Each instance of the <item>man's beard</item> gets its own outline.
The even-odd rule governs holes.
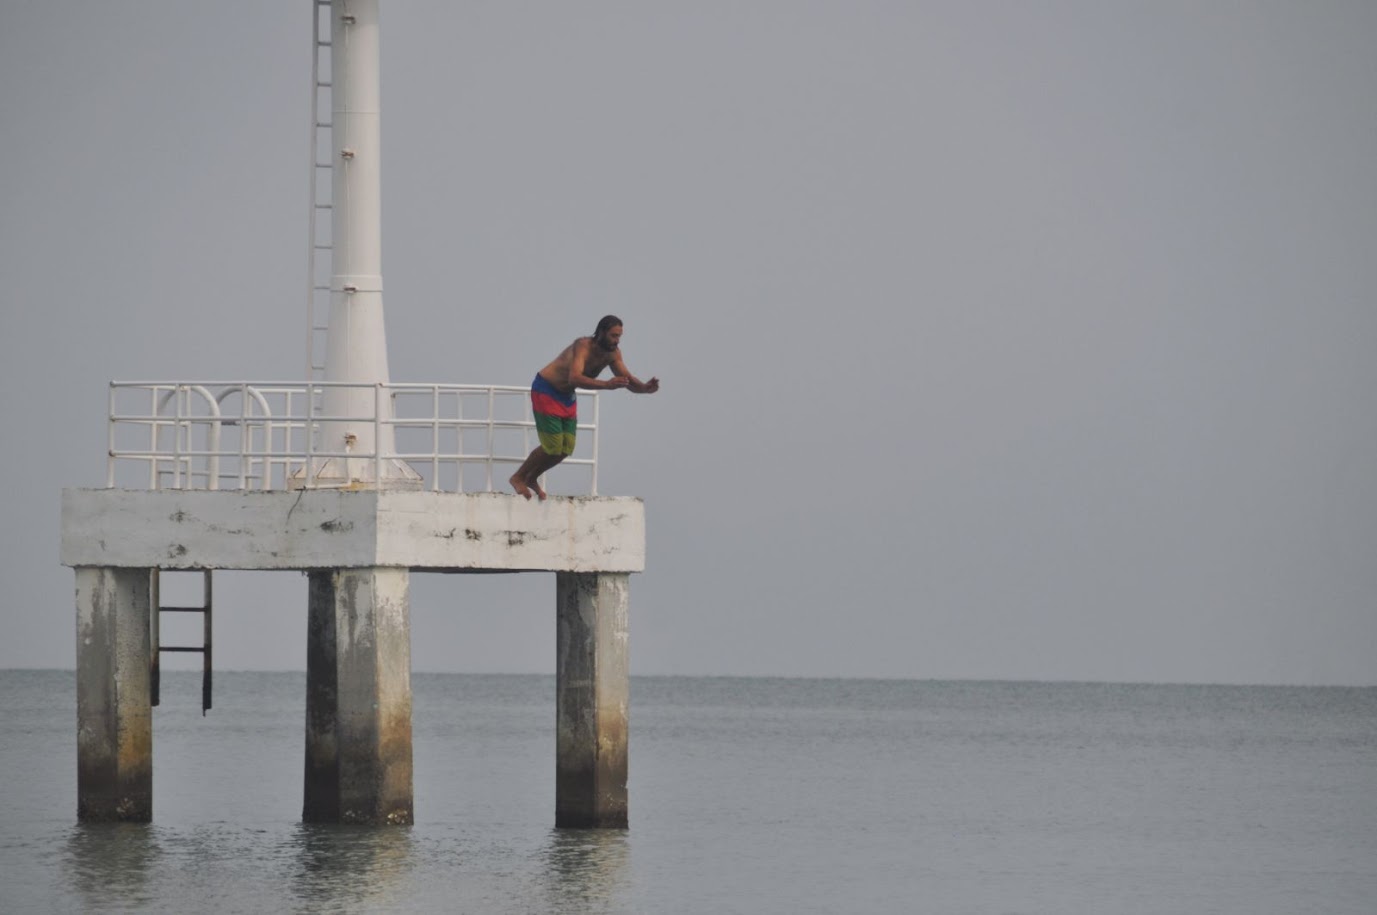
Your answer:
[[[605,337],[606,336],[598,336],[596,341],[601,349],[607,352],[613,352],[617,350],[618,346],[617,344],[613,344],[609,345]]]

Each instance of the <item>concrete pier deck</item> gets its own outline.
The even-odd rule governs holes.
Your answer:
[[[644,505],[634,497],[552,496],[544,502],[498,493],[446,493],[376,490],[337,490],[257,491],[65,489],[62,498],[62,565],[118,568],[288,570],[385,567],[444,572],[479,571],[641,572],[645,563]]]
[[[77,572],[78,815],[81,820],[152,820],[152,722],[149,685],[152,570],[298,570],[310,574],[303,819],[309,822],[407,824],[413,821],[409,606],[409,577],[412,572],[556,572],[557,678],[556,826],[624,828],[627,824],[628,576],[645,568],[644,504],[637,497],[552,497],[543,502],[503,494],[315,489],[289,491],[127,490],[109,488],[63,490],[61,562]]]

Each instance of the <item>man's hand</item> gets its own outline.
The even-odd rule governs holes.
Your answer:
[[[652,394],[658,391],[659,387],[659,381],[658,377],[653,377],[644,384],[641,393]]]
[[[630,379],[625,376],[614,376],[608,380],[606,389],[611,390],[619,389],[628,387],[631,383]]]

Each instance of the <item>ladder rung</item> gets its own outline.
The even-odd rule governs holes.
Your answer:
[[[191,607],[169,606],[159,607],[161,612],[193,612],[204,613],[209,608],[203,607]]]
[[[159,650],[163,652],[198,653],[205,653],[205,647],[175,646],[160,646]]]

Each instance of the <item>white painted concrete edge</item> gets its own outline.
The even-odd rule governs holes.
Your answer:
[[[402,567],[422,571],[521,571],[642,572],[645,564],[644,502],[634,497],[551,497],[546,503],[498,493],[303,490],[288,492],[65,489],[62,494],[61,564],[68,566],[151,567],[166,569],[292,569]]]

